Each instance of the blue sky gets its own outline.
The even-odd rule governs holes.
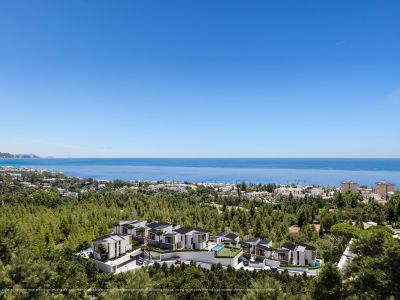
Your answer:
[[[0,150],[15,153],[35,153],[42,156],[73,157],[400,157],[400,1],[173,1],[101,1],[97,0],[75,1],[22,1],[0,0]]]

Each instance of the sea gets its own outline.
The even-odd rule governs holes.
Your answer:
[[[377,181],[386,181],[400,186],[400,159],[350,158],[34,158],[6,159],[2,158],[0,162],[0,166],[22,167],[61,172],[69,176],[98,179],[113,180],[117,179],[129,180],[165,181],[208,183],[237,183],[243,181],[247,183],[266,183],[312,185],[337,186],[344,180],[356,181],[361,185],[374,186]]]

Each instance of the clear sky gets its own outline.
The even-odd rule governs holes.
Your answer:
[[[279,0],[273,1],[170,0],[150,1],[48,0],[0,0],[0,152],[33,153],[43,156],[70,157],[400,157],[400,1],[320,1]]]

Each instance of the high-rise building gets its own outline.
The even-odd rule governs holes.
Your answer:
[[[391,193],[395,191],[395,185],[393,184],[381,181],[376,183],[375,192],[380,196],[382,200],[386,200],[388,196],[388,193]]]
[[[358,183],[351,181],[342,181],[340,187],[340,191],[343,192],[352,191],[356,191],[360,188],[359,187]]]

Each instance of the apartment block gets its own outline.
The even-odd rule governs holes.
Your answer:
[[[342,181],[340,185],[340,190],[341,192],[356,191],[360,188],[359,187],[358,183],[351,181]]]
[[[382,200],[387,200],[389,196],[389,195],[395,191],[395,185],[393,184],[382,181],[376,183],[375,192],[380,196]]]

